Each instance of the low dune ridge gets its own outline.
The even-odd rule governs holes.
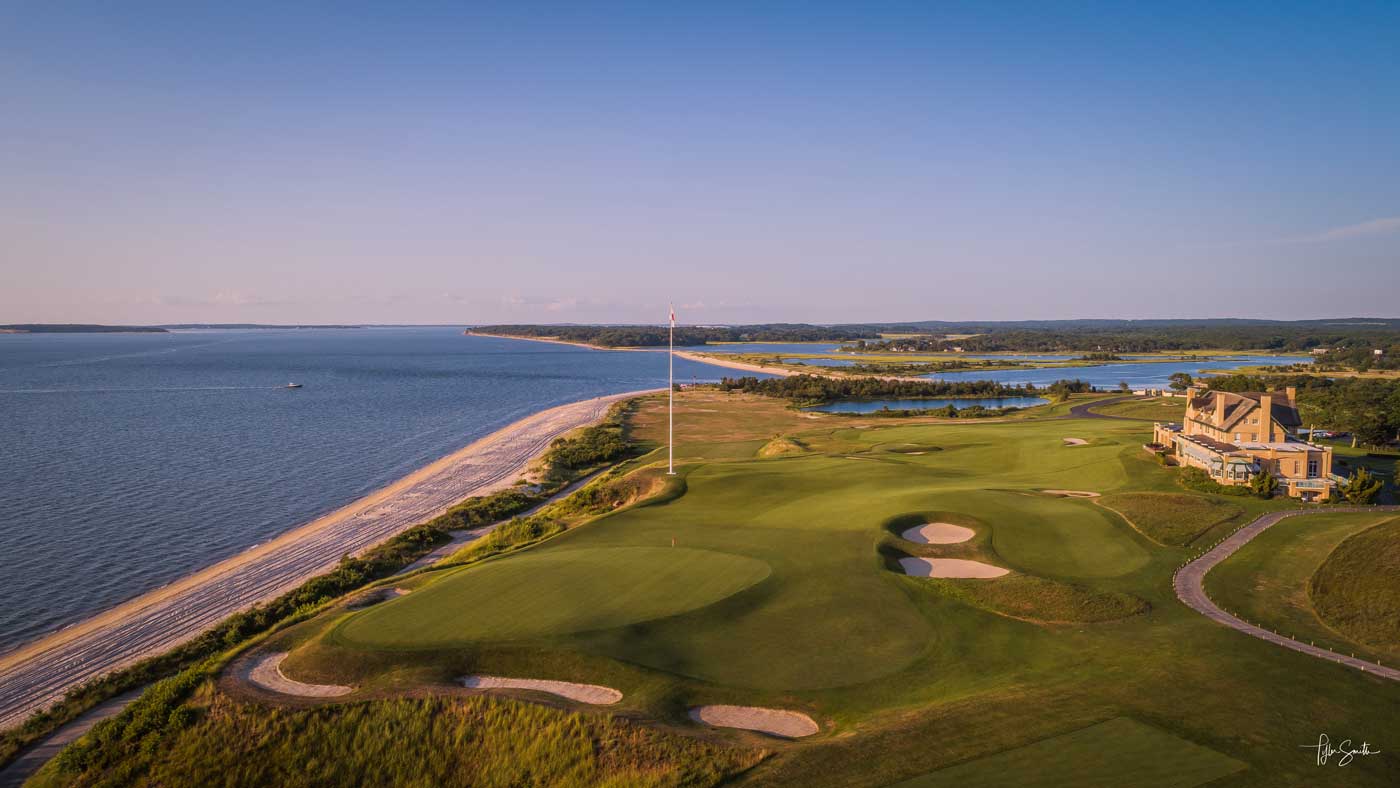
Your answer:
[[[919,577],[988,579],[1000,577],[1008,574],[1010,570],[973,560],[963,559],[907,557],[899,559],[900,566],[907,575]]]
[[[901,538],[911,542],[922,544],[949,544],[966,542],[976,535],[973,529],[949,523],[937,522],[932,522],[907,529],[901,533]]]
[[[474,675],[461,678],[460,682],[469,689],[522,689],[543,692],[578,702],[594,705],[612,705],[622,700],[624,694],[615,689],[605,686],[562,681],[535,679],[523,679],[482,675]]]
[[[794,711],[761,707],[726,705],[706,705],[692,708],[688,713],[692,720],[716,727],[727,727],[755,731],[783,738],[800,738],[816,734],[820,729],[816,722],[805,713]]]

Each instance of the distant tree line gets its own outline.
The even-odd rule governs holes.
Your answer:
[[[738,391],[805,402],[826,402],[844,399],[966,397],[996,397],[1034,395],[1035,391],[1032,387],[1011,386],[993,381],[960,381],[904,380],[869,377],[855,378],[837,378],[809,375],[796,375],[788,377],[760,378],[749,376],[734,378],[723,378],[718,387],[724,391]]]
[[[811,342],[822,341],[841,342],[861,338],[878,337],[877,329],[867,326],[819,326],[803,324],[762,324],[725,327],[676,327],[675,343],[680,346],[727,342]],[[606,347],[651,347],[668,345],[669,329],[664,326],[583,326],[539,325],[494,325],[474,327],[475,332],[530,338],[552,338]]]
[[[1262,350],[1283,353],[1306,353],[1323,347],[1351,364],[1400,364],[1391,357],[1400,352],[1400,326],[1354,326],[1327,331],[1313,324],[1297,325],[1271,323],[1262,325],[1206,325],[1165,328],[1149,327],[1120,330],[1079,329],[1075,330],[1043,329],[996,330],[975,336],[953,339],[936,336],[909,337],[853,343],[852,349],[870,352],[941,352],[958,348],[971,353],[1008,352],[1105,354],[1105,361],[1120,353],[1181,352],[1212,349],[1231,350]],[[1376,348],[1384,351],[1379,358],[1373,353]]]

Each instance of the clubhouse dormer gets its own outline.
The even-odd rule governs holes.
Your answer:
[[[1188,391],[1187,408],[1183,423],[1182,433],[1186,435],[1201,435],[1218,441],[1231,442],[1282,443],[1295,434],[1301,423],[1296,406],[1296,388],[1289,387],[1281,392],[1252,392],[1238,393],[1192,389]]]

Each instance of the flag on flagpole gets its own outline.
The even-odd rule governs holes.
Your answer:
[[[668,475],[674,475],[674,331],[676,319],[673,303],[668,304],[670,325],[668,343],[668,471]]]

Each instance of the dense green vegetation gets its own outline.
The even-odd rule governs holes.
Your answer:
[[[935,324],[940,333],[976,335],[949,339],[939,336],[903,337],[876,342],[856,343],[856,347],[866,351],[937,352],[957,347],[966,352],[1010,352],[1065,353],[1085,351],[1104,354],[1217,350],[1256,350],[1283,353],[1306,353],[1315,348],[1346,348],[1345,354],[1368,352],[1376,348],[1393,348],[1400,343],[1400,320],[1317,321],[1275,321],[1209,320],[1205,321],[1047,321],[1040,323]]]
[[[216,696],[176,707],[169,722],[151,728],[146,737],[129,739],[124,747],[93,745],[72,747],[35,781],[41,786],[67,784],[82,770],[77,784],[195,786],[500,786],[709,786],[758,762],[764,753],[752,749],[717,746],[620,718],[574,714],[536,705],[479,697],[383,700],[310,709],[270,709]],[[93,760],[98,754],[120,752],[118,761]]]
[[[1189,544],[1202,534],[1227,521],[1239,522],[1245,510],[1237,504],[1211,497],[1178,493],[1141,492],[1137,493],[1120,493],[1103,496],[1099,502],[1119,513],[1148,537],[1161,544],[1182,546]]]
[[[674,340],[677,346],[687,346],[733,342],[795,342],[842,341],[879,335],[876,328],[869,326],[818,326],[802,324],[762,324],[724,327],[677,327],[674,331]],[[548,338],[607,347],[642,347],[667,345],[672,336],[667,326],[490,325],[473,328],[478,333],[528,338]]]
[[[1336,547],[1309,582],[1309,594],[1319,616],[1329,625],[1349,638],[1379,650],[1400,654],[1400,517],[1350,536]]]
[[[167,333],[166,328],[150,326],[127,326],[84,324],[6,324],[0,326],[0,331],[20,333]]]
[[[1032,395],[1034,390],[1017,386],[1010,386],[990,381],[958,381],[954,382],[871,378],[834,378],[812,375],[794,375],[789,377],[759,378],[750,376],[722,379],[719,386],[722,391],[737,391],[812,403],[819,403],[842,399],[905,398],[929,398],[955,396],[974,397],[992,397]]]

